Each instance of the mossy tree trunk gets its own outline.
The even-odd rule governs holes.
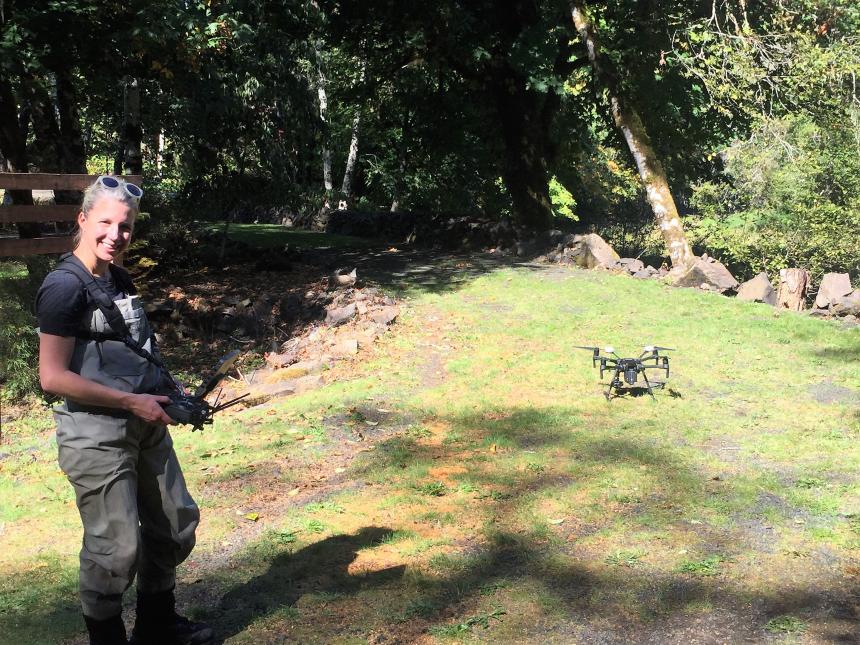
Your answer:
[[[585,10],[585,3],[580,0],[571,0],[571,12],[575,27],[586,50],[596,79],[608,92],[611,111],[615,124],[622,132],[636,164],[649,203],[662,236],[673,267],[683,267],[693,260],[694,256],[686,237],[669,185],[664,169],[655,151],[647,131],[637,110],[622,96],[619,82],[609,60],[601,54],[595,30]]]

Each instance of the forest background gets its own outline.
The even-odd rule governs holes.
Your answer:
[[[8,172],[126,173],[146,176],[145,233],[161,270],[181,266],[190,242],[191,221],[209,220],[309,223],[322,209],[343,204],[354,210],[461,214],[508,220],[525,229],[563,228],[598,232],[622,253],[659,263],[668,257],[622,115],[635,115],[657,168],[664,173],[692,252],[717,256],[741,279],[791,266],[809,268],[815,281],[828,270],[860,274],[860,97],[860,7],[852,0],[575,1],[533,0],[455,2],[284,0],[131,1],[121,4],[84,0],[0,1],[0,159]],[[27,296],[0,298],[7,345],[33,324]],[[573,23],[577,9],[586,17],[592,42]],[[16,339],[19,365],[33,364]]]

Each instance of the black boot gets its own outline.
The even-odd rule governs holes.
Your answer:
[[[193,622],[175,613],[175,598],[173,589],[155,594],[137,594],[137,615],[129,645],[207,645],[213,642],[214,635],[212,629],[206,624]]]
[[[126,633],[124,624],[120,614],[104,620],[98,620],[85,615],[83,616],[89,633],[90,645],[127,645]]]

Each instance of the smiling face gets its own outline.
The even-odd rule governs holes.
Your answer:
[[[99,273],[125,251],[130,241],[134,223],[135,214],[128,204],[106,195],[97,201],[85,215],[82,211],[78,216],[78,224],[80,228],[80,242],[74,252],[89,267]]]

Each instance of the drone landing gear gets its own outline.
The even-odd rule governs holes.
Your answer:
[[[620,375],[624,372],[618,366],[614,371],[613,377],[607,389],[604,393],[604,396],[608,402],[617,397],[622,396],[622,393],[629,393],[634,396],[643,395],[647,392],[653,400],[657,400],[654,394],[654,389],[663,389],[666,383],[662,381],[651,382],[648,378],[645,370],[640,371],[647,387],[635,386],[636,380],[636,374],[624,375],[629,387],[625,387]]]

